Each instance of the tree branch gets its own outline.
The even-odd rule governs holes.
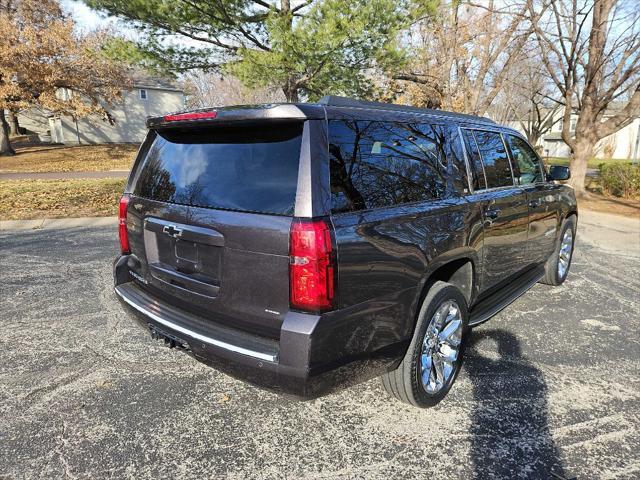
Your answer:
[[[623,110],[597,125],[596,134],[599,139],[609,136],[630,123],[640,115],[640,85],[639,83],[632,97]]]

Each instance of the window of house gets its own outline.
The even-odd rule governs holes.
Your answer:
[[[511,166],[501,134],[497,132],[474,130],[473,132],[482,160],[487,184],[487,188],[494,188],[513,185],[513,180]]]
[[[575,132],[577,123],[577,121],[576,119],[572,119],[570,123],[570,130],[571,132]]]
[[[444,198],[449,188],[445,151],[446,137],[444,127],[425,124],[405,124],[390,122],[362,121],[329,121],[329,141],[332,211],[336,213],[392,206],[400,204]]]
[[[145,89],[139,89],[139,93],[140,99],[145,100],[147,99],[147,90]]]
[[[544,181],[541,162],[539,158],[531,148],[526,141],[518,137],[510,135],[506,135],[516,168],[517,179],[519,184],[530,184]]]

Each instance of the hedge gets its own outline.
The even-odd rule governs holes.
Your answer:
[[[633,165],[629,163],[608,163],[599,165],[600,175],[600,183],[604,193],[618,197],[629,198],[640,198],[640,164]]]

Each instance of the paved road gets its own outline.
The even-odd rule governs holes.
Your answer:
[[[601,250],[580,238],[572,272],[564,286],[555,288],[540,285],[472,334],[472,346],[462,374],[446,401],[431,410],[417,410],[388,398],[376,380],[312,402],[298,402],[262,391],[212,370],[185,355],[154,343],[134,324],[112,295],[110,263],[116,252],[116,236],[111,228],[0,232],[0,479],[9,478],[275,478],[552,478],[550,473],[582,479],[629,479],[640,478],[640,282],[638,258]]]
[[[0,172],[0,181],[7,180],[37,180],[80,179],[93,179],[116,178],[127,178],[129,174],[129,170],[113,170],[109,171],[69,172],[22,172],[16,173]]]

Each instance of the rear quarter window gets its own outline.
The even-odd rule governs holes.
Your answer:
[[[392,206],[400,204],[445,198],[451,189],[446,155],[447,129],[439,125],[367,121],[331,120],[329,124],[329,142],[332,212],[339,213]]]
[[[481,130],[475,130],[474,135],[482,160],[486,180],[487,188],[494,188],[508,186],[514,185],[510,161],[502,137],[500,133]]]
[[[132,194],[158,201],[194,206],[293,216],[297,187],[298,169],[301,146],[302,124],[256,126],[170,129],[150,132],[143,159],[139,163],[132,187]]]

